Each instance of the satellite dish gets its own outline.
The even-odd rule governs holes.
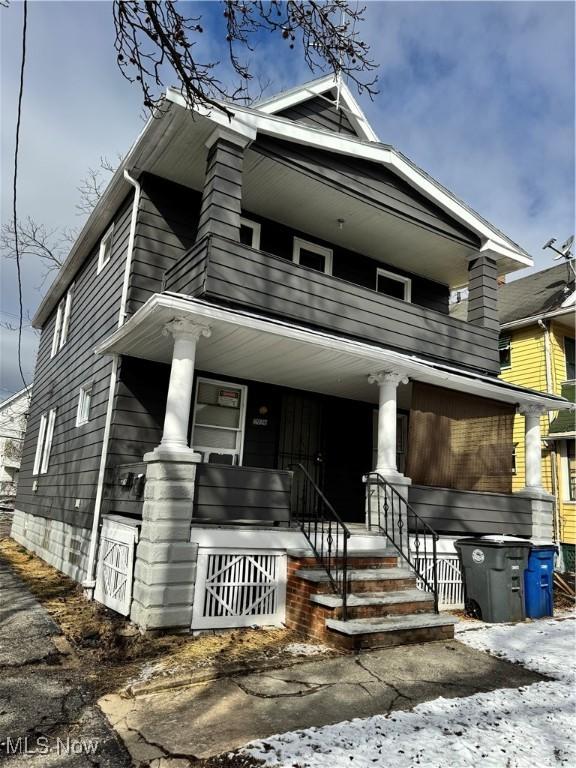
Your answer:
[[[569,258],[572,254],[572,247],[574,240],[574,235],[571,235],[561,247],[560,249],[565,257]]]
[[[545,249],[549,248],[556,242],[556,238],[552,238],[544,244],[543,249]]]

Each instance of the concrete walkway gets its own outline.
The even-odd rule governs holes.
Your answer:
[[[69,653],[56,625],[22,582],[0,557],[0,763],[15,768],[86,768],[93,765],[102,768],[128,768],[131,764],[129,755],[93,700],[90,690],[83,681],[83,671],[78,661]]]
[[[300,728],[316,726],[405,709],[438,697],[460,697],[505,687],[518,687],[542,680],[540,675],[471,649],[456,641],[439,641],[432,643],[394,648],[359,655],[304,663],[287,668],[219,679],[211,682],[149,694],[144,691],[132,699],[110,696],[100,700],[100,705],[124,740],[136,764],[164,756],[172,756],[183,766],[195,758],[205,758],[237,748],[252,740]]]

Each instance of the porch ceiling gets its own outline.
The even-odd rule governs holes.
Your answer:
[[[445,366],[437,366],[414,357],[248,313],[226,309],[197,300],[172,294],[156,294],[118,330],[96,348],[96,354],[121,354],[170,364],[172,357],[171,338],[163,333],[166,323],[175,318],[184,317],[210,325],[212,333],[209,339],[201,338],[197,346],[196,368],[229,377],[249,379],[367,402],[377,402],[377,387],[368,383],[368,374],[382,370],[400,370],[412,379],[515,404],[536,402],[550,409],[571,407],[567,400],[555,396],[522,389],[488,377],[473,376],[467,372]]]

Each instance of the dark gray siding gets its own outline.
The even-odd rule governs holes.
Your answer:
[[[98,245],[76,275],[73,301],[67,343],[54,357],[50,357],[56,314],[56,309],[42,330],[38,353],[31,406],[24,446],[18,487],[17,508],[26,512],[86,527],[91,524],[107,406],[111,366],[110,358],[96,356],[93,351],[96,344],[117,328],[130,223],[131,196],[124,204],[115,218],[112,257],[101,273],[97,275]],[[57,409],[48,473],[38,476],[38,491],[31,490],[34,479],[32,472],[41,415],[53,407]],[[89,422],[81,427],[75,425],[80,386],[92,384],[92,398]],[[81,506],[76,508],[76,498]]]
[[[195,240],[202,193],[145,173],[141,181],[142,189],[136,228],[132,267],[127,308],[127,313],[132,314],[153,294],[160,291],[165,270],[176,261],[191,247]]]
[[[343,134],[359,137],[355,129],[344,111],[336,108],[335,104],[330,104],[326,99],[328,98],[335,102],[336,96],[335,90],[320,96],[316,96],[276,114],[279,116],[317,128]]]
[[[318,150],[265,137],[258,137],[250,149],[313,178],[329,186],[366,201],[371,205],[415,225],[456,241],[465,243],[474,248],[480,248],[479,238],[389,170],[375,163],[356,158]]]
[[[199,280],[197,295],[211,300],[254,309],[264,313],[375,343],[402,351],[495,373],[499,370],[496,331],[467,324],[440,313],[383,295],[222,238],[206,238],[204,250],[205,272]],[[172,281],[172,273],[167,274],[166,289],[181,293],[180,286],[186,283],[184,266],[179,264],[176,268],[178,278]],[[195,264],[199,258],[200,244],[189,253]],[[188,255],[183,259],[188,263]]]
[[[241,467],[233,467],[211,464],[198,464],[195,491],[193,520],[197,522],[209,522],[232,523],[237,521],[259,523],[288,523],[290,519],[291,473],[287,471]]]
[[[531,526],[532,520],[530,500],[513,495],[460,491],[448,489],[417,486],[409,486],[409,502],[416,512],[434,529],[440,533],[456,535],[485,534],[509,534],[521,536],[530,536],[532,531]]]

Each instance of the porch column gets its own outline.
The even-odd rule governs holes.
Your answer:
[[[174,342],[162,440],[154,452],[156,458],[176,453],[191,453],[188,443],[188,429],[191,406],[195,359],[197,342],[203,336],[208,338],[212,332],[208,326],[185,318],[177,318],[166,324],[163,334],[173,336]]]
[[[403,371],[382,371],[369,375],[369,383],[376,383],[379,388],[379,399],[377,445],[378,450],[376,471],[386,479],[392,481],[401,479],[405,480],[404,476],[398,472],[396,455],[397,449],[397,388],[399,383],[407,383],[408,379]]]
[[[541,417],[547,411],[543,406],[536,404],[521,404],[518,412],[525,417],[525,487],[519,491],[517,495],[527,497],[530,501],[532,538],[541,540],[552,541],[554,524],[554,496],[544,489],[542,482],[542,460]]]
[[[485,250],[475,254],[469,259],[468,267],[469,279],[468,312],[468,323],[499,331],[497,281],[497,271],[496,258],[491,251]]]
[[[242,180],[243,158],[245,150],[251,141],[251,137],[241,135],[218,127],[211,135],[206,143],[208,153],[204,186],[196,242],[211,234],[218,235],[239,242],[242,193]]]

